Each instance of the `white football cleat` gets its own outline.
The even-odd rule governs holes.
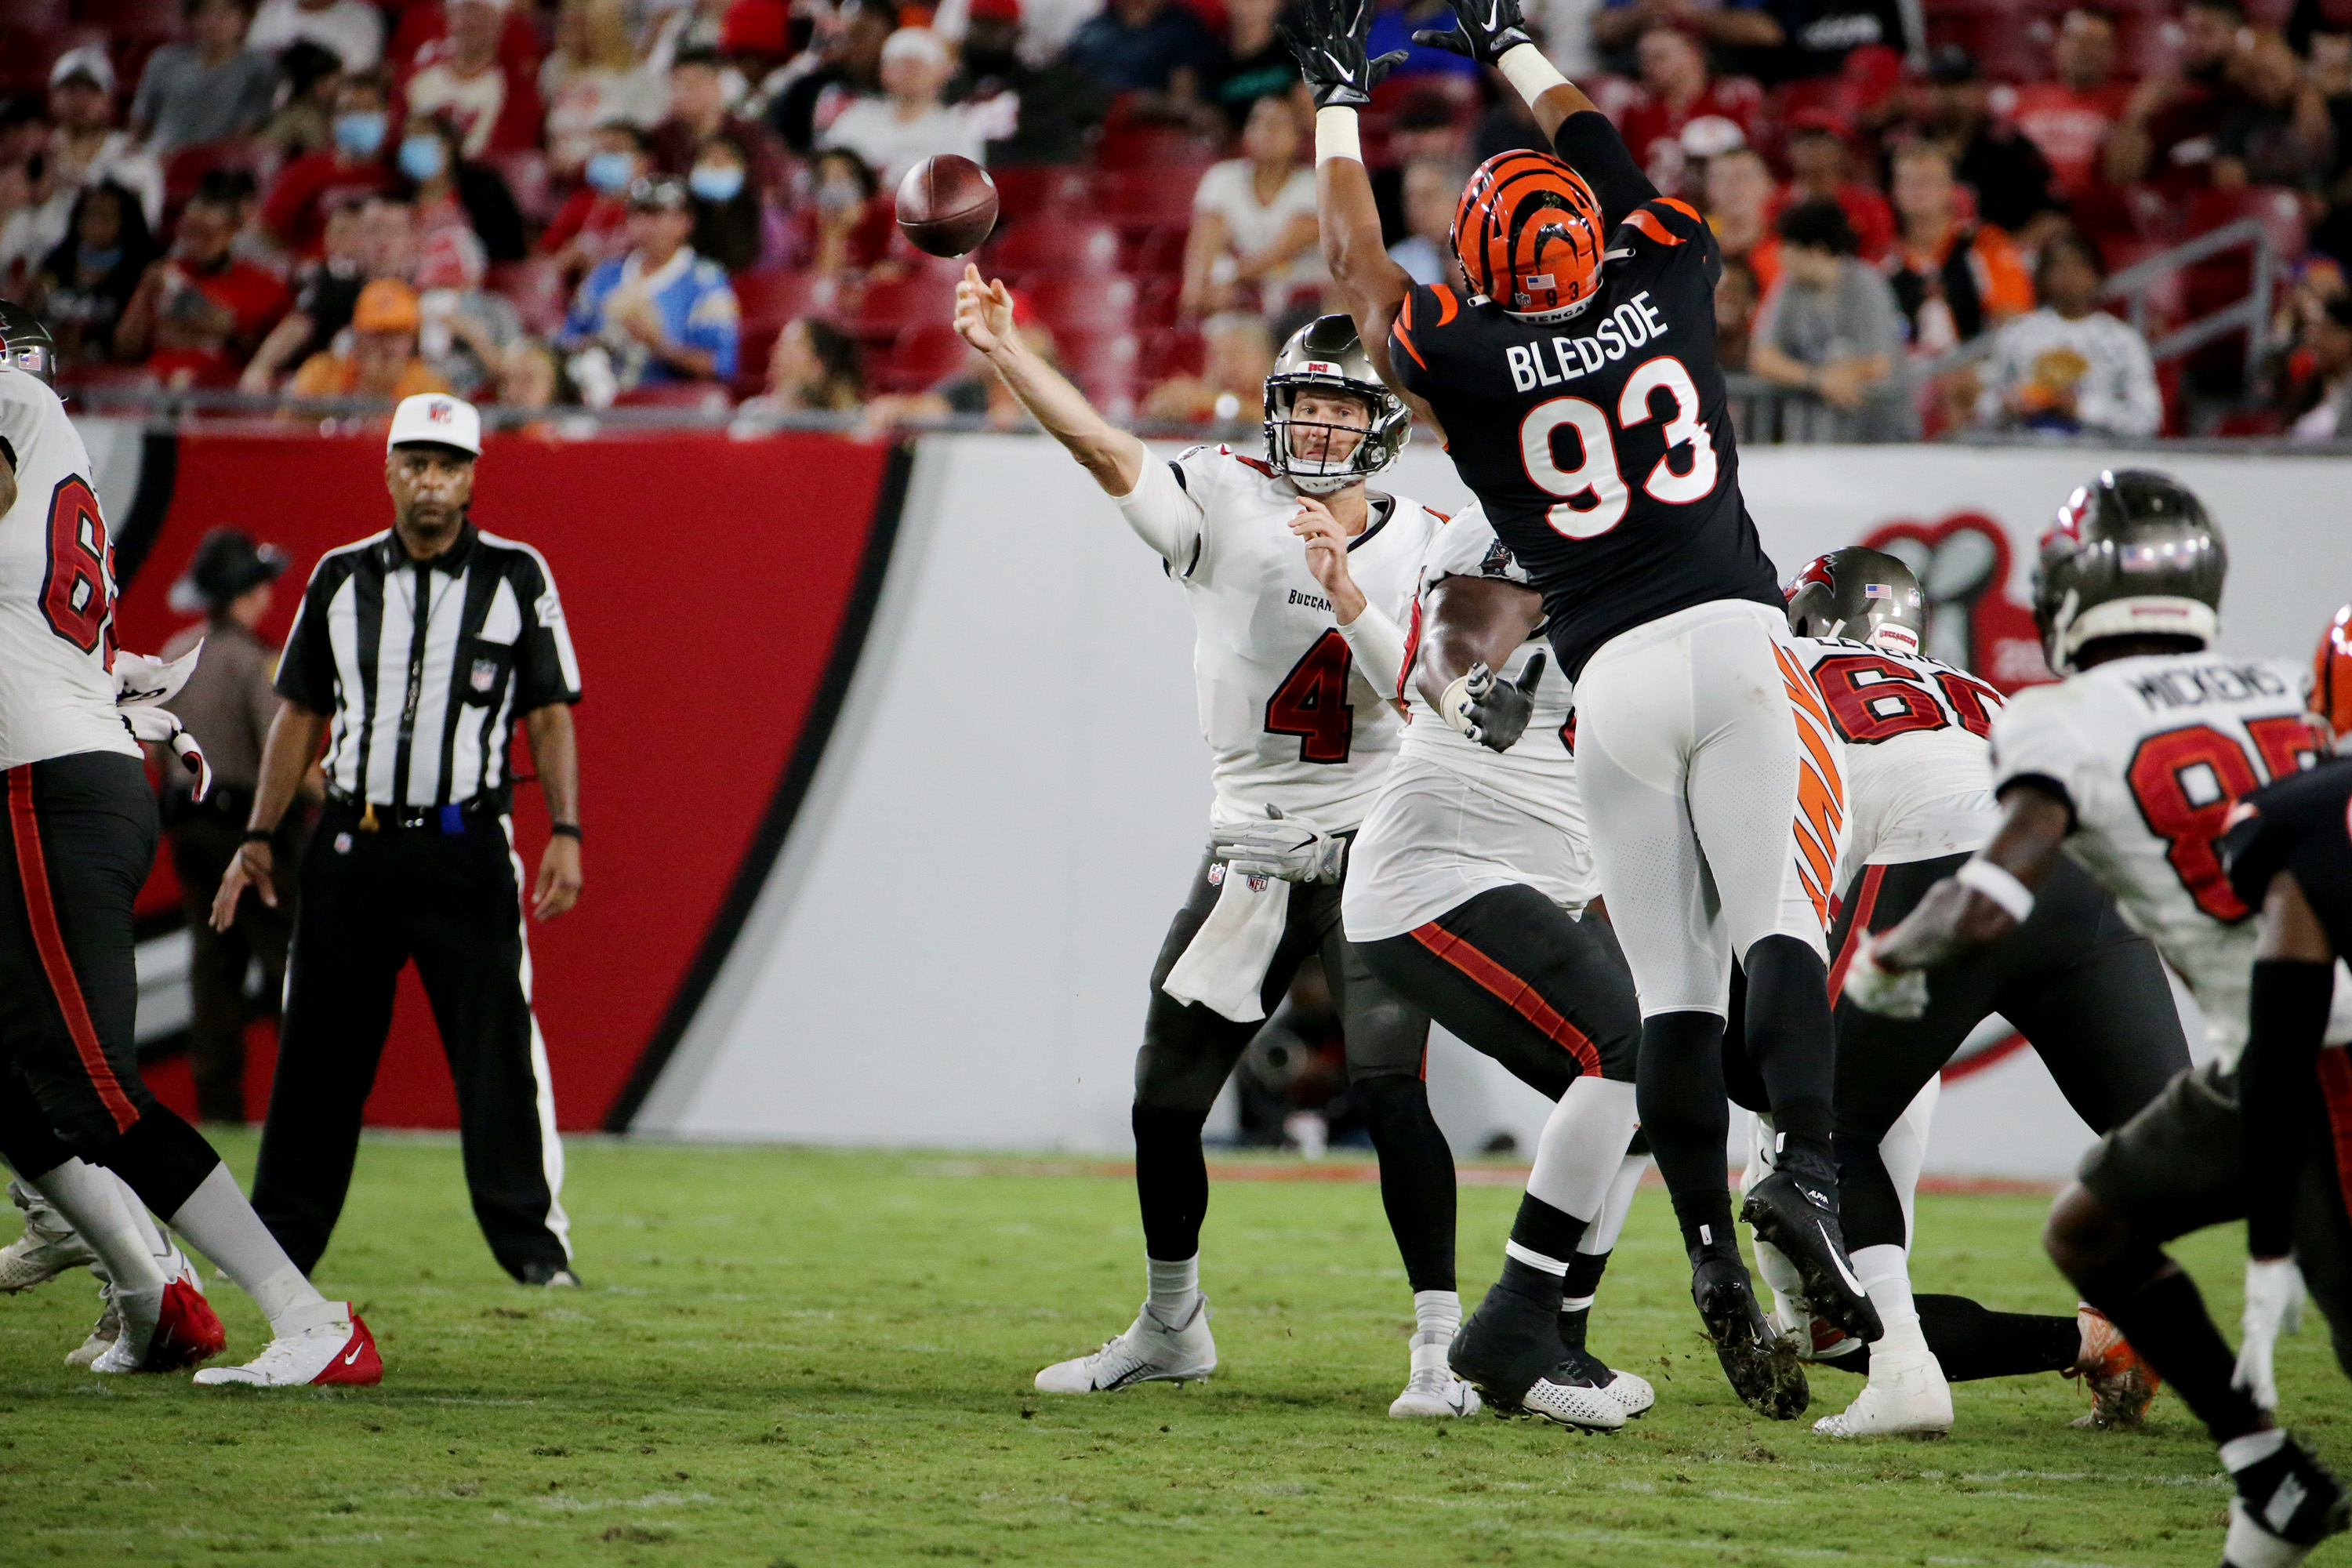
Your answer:
[[[1522,1397],[1522,1408],[1528,1413],[1559,1425],[1588,1431],[1613,1431],[1622,1427],[1628,1419],[1627,1406],[1601,1388],[1580,1382],[1554,1382],[1552,1373],[1537,1379]],[[1563,1363],[1554,1373],[1564,1376],[1583,1376],[1571,1363]]]
[[[1602,1384],[1601,1391],[1617,1402],[1628,1417],[1641,1415],[1654,1405],[1656,1397],[1654,1386],[1645,1379],[1632,1373],[1610,1368],[1610,1381]]]
[[[323,1301],[289,1313],[276,1327],[278,1334],[256,1359],[241,1366],[207,1368],[197,1373],[193,1381],[202,1386],[245,1385],[272,1387],[341,1384],[368,1385],[382,1382],[383,1364],[372,1334],[348,1302]]]
[[[1146,1307],[1124,1333],[1106,1342],[1097,1352],[1053,1364],[1036,1374],[1034,1386],[1043,1393],[1078,1394],[1115,1391],[1143,1381],[1192,1381],[1205,1379],[1218,1364],[1214,1344],[1208,1325],[1210,1305],[1202,1294],[1184,1324],[1172,1329],[1160,1322]]]
[[[23,1234],[0,1250],[0,1292],[13,1293],[34,1288],[73,1268],[96,1262],[96,1254],[54,1207],[19,1180],[9,1183],[10,1198],[26,1215]]]
[[[1846,1411],[1817,1420],[1814,1432],[1832,1438],[1886,1436],[1939,1437],[1948,1434],[1954,1419],[1949,1385],[1933,1354],[1921,1354],[1895,1363],[1874,1355],[1866,1385]]]
[[[79,1367],[89,1367],[112,1346],[120,1337],[122,1324],[121,1316],[115,1303],[111,1283],[101,1285],[102,1311],[86,1342],[65,1358],[67,1365]]]
[[[1391,1418],[1465,1417],[1477,1414],[1482,1407],[1482,1400],[1474,1387],[1453,1373],[1446,1359],[1452,1336],[1444,1334],[1430,1336],[1430,1342],[1422,1342],[1423,1337],[1417,1334],[1411,1349],[1411,1373],[1403,1392],[1391,1404],[1388,1413]]]

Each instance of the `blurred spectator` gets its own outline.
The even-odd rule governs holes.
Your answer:
[[[512,301],[484,289],[485,260],[479,245],[462,231],[444,230],[427,245],[416,268],[416,297],[419,318],[417,353],[446,389],[469,399],[499,374],[511,346],[526,335],[520,313]]]
[[[1812,391],[1827,405],[1827,417],[1812,426],[1816,440],[1880,441],[1916,437],[1918,419],[1899,377],[1900,318],[1886,282],[1855,257],[1855,237],[1843,209],[1832,201],[1811,197],[1789,207],[1779,218],[1782,277],[1766,295],[1754,321],[1748,348],[1748,370],[1770,383]]]
[[[1633,49],[1641,37],[1660,26],[1688,30],[1714,48],[1731,50],[1775,49],[1782,41],[1780,27],[1755,0],[1708,3],[1705,0],[1603,0],[1601,8],[1591,16],[1591,41],[1603,51],[1618,57]]]
[[[305,40],[290,46],[278,57],[283,84],[278,107],[256,137],[277,150],[283,159],[294,159],[331,148],[335,100],[342,74],[340,63],[330,51]]]
[[[766,123],[793,153],[804,155],[812,150],[819,135],[855,98],[880,91],[879,70],[882,47],[898,24],[894,0],[846,0],[822,42],[783,68],[765,116]]]
[[[2316,189],[2330,168],[2335,133],[2326,98],[2282,35],[2263,31],[2247,41],[2238,52],[2231,74],[2242,99],[2221,123],[2213,138],[2212,184],[2221,188],[2238,189],[2251,184]]]
[[[409,76],[446,51],[452,27],[448,0],[407,0],[406,4],[386,8],[394,15],[394,35],[384,48],[387,68],[396,85],[404,85]],[[511,72],[523,79],[535,81],[542,46],[534,23],[535,5],[507,5],[498,37],[497,53]]]
[[[48,110],[53,125],[47,150],[61,184],[78,191],[108,180],[135,194],[150,230],[161,224],[163,215],[163,181],[159,160],[137,147],[130,134],[113,124],[117,76],[104,47],[86,45],[61,54],[49,73]]]
[[[1791,116],[1785,148],[1792,176],[1785,200],[1791,202],[1812,198],[1833,199],[1844,211],[1856,236],[1860,258],[1874,266],[1883,260],[1895,236],[1895,214],[1887,199],[1870,184],[1849,177],[1848,123],[1842,115],[1826,109],[1808,109]]]
[[[1794,80],[1835,78],[1848,72],[1850,58],[1862,49],[1884,49],[1897,57],[1908,54],[1916,42],[1908,35],[1903,0],[1766,0],[1750,15],[1768,18],[1776,38],[1762,49],[1741,48],[1735,58],[1769,84]]]
[[[112,357],[115,325],[157,251],[138,196],[110,179],[83,187],[72,213],[68,235],[41,263],[37,308],[57,340],[61,359],[68,365],[101,364]]]
[[[780,262],[784,247],[782,233],[771,236],[767,228],[768,213],[749,181],[749,159],[743,148],[729,136],[720,133],[706,142],[687,179],[696,220],[690,242],[695,251],[715,261],[732,275],[769,262]]]
[[[693,53],[715,58],[724,84],[722,95],[730,103],[743,95],[746,85],[740,72],[727,62],[729,19],[736,0],[677,0],[673,3],[651,8],[654,18],[645,37],[642,56],[646,68],[657,77],[665,77],[680,54]]]
[[[824,279],[834,279],[871,267],[886,256],[896,230],[892,203],[881,196],[876,174],[856,153],[844,147],[820,152],[813,164],[809,198],[798,216],[803,227],[797,247],[802,264]]]
[[[390,123],[385,86],[378,78],[353,75],[340,81],[334,100],[331,148],[286,163],[274,180],[263,207],[262,223],[285,250],[299,259],[320,256],[328,213],[338,205],[354,204],[393,184],[395,177],[383,158]]]
[[[226,165],[206,170],[197,182],[196,193],[215,199],[234,212],[236,227],[232,247],[233,255],[282,277],[283,258],[257,221],[261,205],[259,186],[251,169]]]
[[[2010,119],[2044,154],[2062,193],[2072,200],[2098,182],[2100,154],[2110,132],[2123,115],[2131,94],[2129,84],[2112,79],[2116,43],[2114,21],[2106,13],[2078,5],[2064,14],[2052,54],[2058,79],[2017,87]]]
[[[2123,117],[2109,136],[2103,160],[2107,181],[2119,185],[2145,179],[2202,182],[2213,155],[2212,138],[2240,105],[2242,95],[2229,74],[2245,14],[2237,0],[2190,0],[2181,13],[2182,45],[2180,68],[2145,77],[2132,93]]]
[[[1077,72],[1058,62],[1032,66],[1019,54],[1021,0],[971,0],[959,70],[941,95],[948,103],[975,110],[994,109],[999,116],[994,124],[984,115],[977,122],[986,139],[984,162],[992,164],[1066,164],[1085,157],[1087,132],[1103,120],[1109,96]],[[1268,0],[1244,0],[1244,5],[1265,5]]]
[[[866,393],[861,351],[856,340],[827,322],[813,318],[803,318],[789,322],[778,337],[769,359],[765,389],[741,405],[741,414],[756,418],[801,412],[855,412],[864,405]]]
[[[286,389],[289,396],[324,398],[352,397],[388,403],[419,394],[450,390],[416,354],[421,319],[416,293],[404,284],[386,278],[369,283],[362,291],[344,344],[310,357],[298,370]]]
[[[1448,77],[1475,80],[1480,73],[1477,65],[1464,56],[1412,43],[1412,33],[1422,30],[1450,30],[1456,25],[1445,0],[1375,0],[1366,47],[1371,57],[1402,49],[1408,57],[1390,73],[1399,79]]]
[[[1059,60],[1077,29],[1100,11],[1103,0],[1023,0],[1016,52],[1022,62],[1038,68]],[[931,25],[951,42],[965,40],[971,8],[970,0],[943,0],[934,12]]]
[[[22,298],[33,272],[69,232],[73,195],[63,188],[47,154],[37,151],[11,162],[0,163],[0,289],[10,298]]]
[[[1702,118],[1717,118],[1737,128],[1738,142],[1744,144],[1752,135],[1762,91],[1751,78],[1710,76],[1702,46],[1687,33],[1672,26],[1654,26],[1643,35],[1637,48],[1641,82],[1622,110],[1618,122],[1631,151],[1660,190],[1671,195],[1683,191],[1685,158],[1682,138],[1685,128]]]
[[[365,260],[362,206],[348,202],[331,210],[326,222],[322,258],[306,264],[299,274],[294,305],[257,349],[240,376],[239,389],[254,395],[271,392],[282,370],[326,349],[350,321],[360,290],[370,276]],[[406,221],[409,209],[404,205],[388,204]]]
[[[615,121],[649,126],[667,110],[666,83],[641,66],[630,37],[622,0],[565,0],[558,13],[554,47],[541,68],[539,92],[547,108],[545,124],[550,169],[561,178],[575,178],[596,148],[596,131]]]
[[[2069,433],[2085,432],[2141,438],[2156,436],[2162,422],[2162,401],[2147,343],[2129,325],[2095,309],[2105,280],[2097,247],[2080,236],[2067,231],[2047,240],[2039,253],[2034,279],[2039,308],[2001,326],[1981,373],[1977,418],[1982,424]]]
[[[2063,202],[2056,189],[2052,168],[2036,145],[2011,124],[1994,119],[1978,65],[1964,48],[1948,45],[1935,49],[1917,107],[1914,131],[1922,137],[1941,146],[1949,157],[1955,178],[1973,190],[1979,216],[2031,245],[2039,231],[2063,223]]]
[[[536,242],[537,253],[557,257],[568,277],[574,278],[626,249],[627,191],[636,180],[653,172],[647,138],[641,129],[624,121],[602,124],[593,133],[582,170],[583,182],[559,208]]]
[[[1235,308],[1245,293],[1255,290],[1255,308],[1269,319],[1283,313],[1293,289],[1319,282],[1324,275],[1318,246],[1316,184],[1312,169],[1300,162],[1301,136],[1298,115],[1286,99],[1268,98],[1255,104],[1240,140],[1241,157],[1213,165],[1202,177],[1194,196],[1194,216],[1184,256],[1180,313],[1192,318]]]
[[[494,169],[462,158],[457,128],[438,118],[412,119],[406,127],[396,159],[404,188],[414,205],[420,244],[443,228],[465,228],[479,240],[491,261],[520,260],[526,253],[523,221],[509,188]]]
[[[448,0],[446,37],[422,47],[404,89],[404,115],[411,120],[444,119],[457,129],[464,157],[473,161],[490,154],[534,149],[539,143],[541,109],[531,71],[501,55],[500,45],[507,24],[509,0]]]
[[[269,116],[277,83],[276,63],[267,55],[245,47],[243,40],[252,15],[249,0],[190,0],[188,40],[163,45],[149,58],[134,95],[131,114],[133,132],[158,158],[167,158],[181,148],[245,136],[258,129]]]
[[[201,190],[182,213],[172,253],[150,266],[117,321],[115,342],[118,359],[143,362],[167,386],[234,384],[240,366],[288,308],[287,289],[274,274],[232,255],[238,219],[233,207]]]
[[[2331,440],[2352,434],[2352,297],[2340,295],[2327,301],[2304,343],[2307,364],[2290,390],[2290,434],[2296,440]]]
[[[1297,62],[1277,29],[1285,0],[1225,0],[1227,30],[1215,53],[1200,66],[1198,92],[1204,106],[1215,114],[1211,128],[1222,137],[1238,133],[1258,98],[1291,95],[1300,79]]]
[[[373,73],[382,62],[384,40],[383,13],[365,0],[261,0],[245,38],[247,48],[279,56],[297,42],[308,42],[332,53],[346,72]]]
[[[940,96],[952,69],[946,47],[929,28],[907,27],[894,33],[883,47],[881,66],[882,98],[860,98],[844,109],[820,138],[820,145],[854,150],[872,166],[886,187],[894,188],[906,171],[928,156],[951,153],[979,162],[984,153],[980,126],[966,110],[943,104]]]
[[[1261,317],[1228,313],[1213,318],[1202,326],[1203,368],[1201,375],[1177,374],[1152,386],[1138,411],[1146,419],[1178,423],[1243,422],[1255,425],[1264,419],[1264,382],[1274,367],[1276,346],[1272,331]]]
[[[1069,42],[1064,57],[1067,64],[1112,91],[1169,95],[1181,99],[1196,98],[1201,73],[1217,58],[1217,43],[1193,10],[1171,0],[1108,0],[1102,11],[1079,27]]]
[[[1425,158],[1408,164],[1403,173],[1404,205],[1409,230],[1407,237],[1390,247],[1390,256],[1415,282],[1432,286],[1457,284],[1457,274],[1451,237],[1452,223],[1466,180],[1457,166]]]
[[[730,112],[723,62],[714,50],[681,50],[667,70],[668,114],[650,132],[649,143],[656,168],[682,178],[690,172],[704,145],[714,136],[726,135],[749,154],[751,184],[762,197],[773,198],[785,189],[785,173],[761,126]]]
[[[1742,260],[1753,273],[1759,291],[1768,290],[1778,280],[1780,239],[1770,222],[1776,189],[1762,157],[1751,150],[1740,150],[1713,159],[1708,165],[1705,191],[1708,220],[1726,261]]]
[[[1962,221],[1949,157],[1935,143],[1918,142],[1896,150],[1891,186],[1899,223],[1897,244],[1885,264],[1906,325],[1906,336],[1914,354],[1932,356],[1966,342],[2032,306],[2032,285],[2014,243],[1995,225]]]
[[[1385,166],[1369,172],[1385,237],[1393,244],[1413,232],[1406,209],[1403,184],[1405,173],[1415,162],[1431,161],[1453,166],[1470,167],[1468,136],[1454,104],[1442,89],[1428,85],[1406,96],[1400,105],[1390,135]]]
[[[560,364],[554,353],[545,344],[526,337],[512,343],[500,368],[495,400],[501,406],[541,411],[568,400]]]
[[[727,380],[736,374],[740,312],[726,274],[713,262],[696,254],[687,243],[693,223],[689,195],[682,181],[661,174],[636,183],[629,197],[630,252],[596,267],[581,284],[564,324],[561,344],[570,353],[569,371],[592,405],[608,405],[614,393],[646,383]]]
[[[1723,371],[1735,374],[1748,371],[1753,326],[1763,291],[1754,268],[1746,260],[1727,256],[1716,287],[1714,300],[1717,331],[1717,359]]]

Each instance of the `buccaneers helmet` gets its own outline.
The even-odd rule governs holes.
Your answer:
[[[2310,704],[2312,710],[2329,723],[2339,749],[2352,755],[2352,603],[2336,612],[2321,637],[2314,659],[2314,686]]]
[[[2034,582],[2034,612],[2049,666],[2062,674],[2073,671],[2081,647],[2096,638],[2121,636],[2174,636],[2209,646],[2218,634],[2227,554],[2221,532],[2195,494],[2169,475],[2148,470],[2107,470],[2072,493],[2043,538]]]
[[[1906,654],[1919,654],[1926,632],[1927,608],[1923,592],[1912,570],[1894,556],[1866,547],[1853,546],[1828,552],[1807,564],[1783,590],[1790,627],[1798,636],[1860,641]]]
[[[1457,208],[1451,234],[1454,248],[1471,289],[1519,319],[1546,323],[1568,321],[1584,309],[1597,293],[1605,241],[1601,206],[1586,181],[1559,158],[1535,151],[1513,150],[1489,159],[1471,176]]]
[[[54,387],[57,369],[57,346],[47,328],[32,311],[16,303],[0,299],[0,366],[25,371]]]
[[[1305,494],[1327,495],[1375,474],[1392,463],[1410,437],[1411,414],[1402,400],[1381,381],[1361,342],[1352,319],[1344,313],[1321,316],[1290,336],[1265,383],[1264,435],[1267,464]],[[1343,457],[1301,458],[1293,449],[1292,428],[1329,428],[1335,440],[1340,430],[1296,420],[1291,411],[1299,391],[1307,389],[1344,392],[1365,401],[1370,412],[1370,428],[1346,431],[1361,437]]]

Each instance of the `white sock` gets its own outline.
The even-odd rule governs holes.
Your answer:
[[[1622,1161],[1600,1215],[1588,1226],[1576,1250],[1580,1254],[1596,1255],[1612,1252],[1620,1237],[1643,1177],[1652,1163],[1648,1154],[1628,1154]]]
[[[176,1249],[173,1243],[166,1237],[134,1190],[118,1175],[105,1172],[116,1184],[120,1200],[159,1266],[170,1274],[169,1259]]]
[[[2286,1441],[2284,1429],[2273,1427],[2241,1436],[2219,1445],[2219,1454],[2227,1469],[2233,1474],[2272,1457]]]
[[[1460,1329],[1463,1313],[1459,1292],[1449,1290],[1415,1291],[1412,1297],[1416,1323],[1413,1343],[1433,1342],[1449,1344]]]
[[[160,1302],[166,1280],[121,1199],[120,1184],[111,1173],[72,1157],[67,1162],[28,1182],[74,1228],[98,1255],[118,1293],[149,1297]]]
[[[274,1331],[289,1311],[321,1303],[324,1299],[298,1268],[258,1218],[224,1163],[217,1165],[167,1222],[235,1281],[270,1320]]]
[[[1906,1358],[1928,1352],[1908,1279],[1906,1249],[1889,1243],[1857,1248],[1853,1255],[1855,1274],[1881,1320],[1885,1333],[1873,1345],[1874,1366],[1883,1357]]]
[[[1148,1311],[1164,1326],[1178,1329],[1189,1321],[1200,1298],[1199,1281],[1199,1257],[1197,1253],[1190,1258],[1173,1262],[1147,1258],[1149,1279]]]
[[[1634,1086],[1584,1075],[1573,1080],[1555,1106],[1541,1132],[1526,1191],[1541,1202],[1570,1215],[1591,1222],[1601,1213],[1621,1170],[1637,1122]]]

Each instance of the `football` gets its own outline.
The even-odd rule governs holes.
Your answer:
[[[998,191],[987,172],[973,161],[953,153],[928,157],[911,167],[899,184],[895,200],[898,225],[916,247],[940,258],[961,257],[977,248],[991,234],[999,213]]]

